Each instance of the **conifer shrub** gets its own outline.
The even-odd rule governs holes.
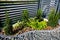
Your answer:
[[[9,16],[9,14],[6,10],[5,12],[5,18],[6,16],[4,27],[3,29],[5,34],[8,35],[12,34],[12,29],[11,22],[8,16]]]
[[[23,10],[22,15],[22,20],[24,23],[23,22],[23,27],[28,25],[25,23],[28,22],[29,22],[29,15],[28,10]]]
[[[36,19],[38,19],[40,21],[44,20],[42,18],[42,10],[40,9],[37,10]]]

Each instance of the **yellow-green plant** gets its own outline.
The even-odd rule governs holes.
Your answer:
[[[48,17],[48,25],[53,27],[57,26],[59,17],[58,11],[57,14],[54,9],[52,9]]]
[[[33,19],[35,18],[33,18],[28,21],[31,21],[27,23],[28,26],[34,28],[32,29],[41,30],[47,27],[47,22],[45,21],[38,22],[40,21]]]
[[[40,21],[42,22],[38,22],[38,27],[39,25],[38,29],[40,30],[41,29],[45,29],[47,26],[47,22],[45,21]]]
[[[19,22],[19,20],[17,23],[13,24],[12,28],[13,26],[13,30],[23,29],[22,28],[23,22]]]

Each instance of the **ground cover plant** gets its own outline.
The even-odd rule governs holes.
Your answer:
[[[50,30],[54,28],[52,27],[56,27],[58,24],[59,15],[58,14],[60,13],[57,12],[56,14],[55,10],[52,9],[52,10],[49,15],[48,18],[49,19],[46,19],[42,17],[43,13],[41,9],[38,9],[36,13],[36,16],[32,18],[29,18],[29,13],[27,9],[25,10],[23,10],[21,17],[22,17],[20,22],[20,20],[19,20],[14,24],[11,25],[11,22],[8,16],[9,16],[9,14],[6,10],[5,13],[6,17],[5,15],[6,18],[5,23],[3,29],[4,34],[9,35],[13,34],[12,35],[16,34],[20,34],[28,31],[37,30]]]

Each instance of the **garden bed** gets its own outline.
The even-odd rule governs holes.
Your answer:
[[[33,29],[31,27],[26,27],[21,30],[17,30],[11,35],[10,36],[15,36],[15,35],[19,35],[25,33],[25,32],[34,31],[35,29]],[[60,28],[60,25],[57,25],[56,27],[47,26],[45,29],[43,29],[43,30],[54,30],[54,29]],[[5,35],[4,32],[1,31],[0,34]],[[41,31],[42,31],[42,30]]]
[[[41,17],[43,16],[42,13],[43,13],[41,9],[40,8],[37,12],[36,16],[32,18],[29,18],[29,15],[28,10],[23,10],[22,15],[21,22],[20,20],[16,22],[18,23],[16,23],[11,25],[11,21],[8,16],[9,16],[8,12],[6,10],[5,14],[6,13],[5,17],[6,15],[5,25],[4,23],[5,27],[4,25],[3,29],[1,29],[1,34],[6,35],[12,35],[10,36],[15,35],[17,35],[22,34],[26,32],[37,30],[52,30],[57,28],[58,26],[59,28],[59,22],[58,24],[59,16],[59,12],[55,13],[55,10],[51,10],[50,15],[49,13],[48,19]]]
[[[23,8],[22,8],[23,10],[21,10],[17,8],[19,6],[20,9],[19,3],[17,5],[15,5],[16,3],[13,4],[10,4],[11,2],[9,4],[6,5],[4,4],[4,5],[1,5],[1,8],[2,6],[5,6],[5,8],[2,9],[1,11],[3,11],[3,12],[1,12],[1,15],[3,13],[4,15],[1,16],[2,18],[1,18],[2,19],[0,23],[1,26],[2,28],[2,25],[4,25],[2,29],[0,29],[0,40],[60,40],[60,20],[59,19],[60,19],[59,17],[60,17],[60,12],[57,11],[59,9],[57,8],[57,10],[54,9],[50,7],[49,10],[46,10],[50,12],[47,14],[47,18],[45,17],[46,16],[46,12],[44,10],[43,11],[41,9],[38,9],[37,12],[36,11],[34,8],[36,8],[37,9],[37,6],[39,6],[37,4],[39,4],[39,3],[35,2],[34,3],[32,2],[32,4],[30,5],[30,2],[29,3],[26,3],[27,5],[25,5],[25,4],[23,5],[23,4],[21,4],[22,6],[21,7],[23,7]],[[12,24],[13,23],[13,21],[17,21],[14,24]],[[26,7],[27,6],[28,8],[24,8],[24,6]],[[9,10],[13,8],[13,10]],[[14,5],[14,6],[11,6],[11,5]],[[29,15],[29,13],[32,13]],[[31,17],[31,16],[34,16],[34,17]],[[2,22],[4,20],[5,22]],[[9,6],[7,7],[7,5]],[[34,8],[32,6],[34,6]],[[6,12],[4,13],[4,11]],[[12,12],[10,13],[10,11]],[[36,14],[34,14],[36,12]],[[34,5],[31,5],[34,4]],[[14,6],[16,6],[14,7]],[[29,7],[29,6],[31,6]],[[10,8],[10,7],[12,7]],[[50,9],[51,8],[51,10]],[[3,9],[5,9],[3,10]],[[14,15],[16,15],[14,16]],[[18,20],[18,19],[20,19]],[[12,20],[12,22],[11,21]],[[25,2],[24,2],[25,3]],[[36,5],[35,4],[36,4]],[[59,6],[59,5],[58,5]],[[36,6],[36,7],[35,7]],[[31,9],[30,9],[31,8]],[[44,8],[43,8],[44,9]],[[7,9],[7,10],[6,10]],[[16,9],[17,9],[17,10]],[[25,10],[26,9],[26,10]],[[34,9],[34,10],[33,9]],[[15,10],[15,11],[14,11]],[[20,11],[19,11],[20,10]],[[20,12],[21,11],[21,12]],[[44,12],[43,12],[44,11]],[[16,13],[15,13],[16,12]],[[20,12],[20,13],[19,12]],[[44,12],[45,12],[45,13]],[[10,13],[10,14],[9,13]],[[19,15],[19,16],[18,16]],[[17,17],[16,16],[17,16]],[[3,24],[2,24],[3,23]]]

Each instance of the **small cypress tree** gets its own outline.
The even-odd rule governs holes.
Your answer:
[[[43,10],[39,9],[37,11],[36,19],[39,19],[37,20],[42,21],[42,11]]]
[[[27,26],[27,24],[25,23],[29,22],[29,15],[28,10],[23,10],[22,15],[22,21],[24,21],[23,26]]]
[[[8,16],[9,16],[9,14],[6,10],[5,13],[6,20],[5,21],[4,28],[3,28],[6,35],[8,35],[12,34],[12,29],[11,22]]]
[[[26,22],[27,20],[28,22],[29,15],[28,10],[23,10],[22,16],[22,20]]]
[[[10,20],[8,16],[9,16],[9,14],[6,10],[5,13],[5,19],[6,17],[5,22],[5,26],[10,25]]]

